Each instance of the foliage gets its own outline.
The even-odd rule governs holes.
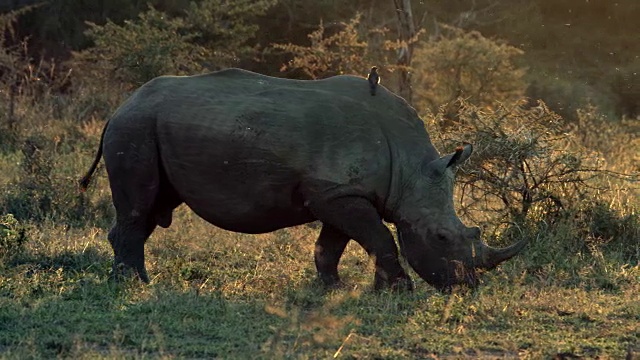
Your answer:
[[[247,41],[253,37],[258,27],[250,23],[255,17],[262,14],[274,4],[274,0],[252,1],[206,0],[194,3],[180,16],[171,16],[152,7],[147,11],[139,15],[137,20],[126,20],[122,26],[110,21],[103,25],[91,23],[87,34],[96,44],[75,56],[80,64],[97,64],[99,68],[114,74],[116,79],[138,86],[157,76],[169,74],[175,75],[199,73],[204,69],[214,70],[227,67],[252,56],[251,47],[246,45]],[[92,76],[101,76],[94,70]]]
[[[273,44],[273,48],[293,54],[293,59],[281,67],[280,71],[286,71],[294,69],[299,69],[308,77],[312,79],[323,78],[335,75],[346,74],[361,74],[368,67],[367,60],[367,43],[362,40],[358,32],[358,27],[360,20],[360,15],[356,15],[350,22],[342,24],[342,29],[334,34],[326,37],[324,23],[320,23],[317,29],[309,34],[310,46],[305,46],[293,44]]]
[[[0,258],[8,255],[12,255],[21,250],[27,239],[24,226],[11,214],[0,215]]]
[[[39,4],[38,8],[22,17],[18,23],[21,35],[30,36],[44,51],[42,53],[33,52],[38,55],[49,54],[59,54],[63,51],[69,49],[75,50],[88,46],[88,38],[83,33],[86,28],[86,21],[104,23],[107,19],[119,23],[126,19],[135,18],[140,11],[144,11],[148,3],[158,6],[170,1],[156,0],[145,1],[137,0],[83,1],[71,0],[39,1],[31,1]]]
[[[640,103],[637,92],[638,67],[636,55],[640,45],[631,34],[640,33],[640,23],[635,21],[640,4],[635,0],[620,0],[615,2],[571,0],[560,2],[553,0],[513,0],[509,2],[488,0],[450,2],[411,1],[417,27],[422,27],[430,36],[437,37],[443,32],[440,23],[453,25],[469,31],[479,31],[486,37],[503,39],[527,53],[518,60],[528,68],[527,82],[540,84],[531,97],[543,99],[551,109],[568,119],[574,117],[576,109],[591,103],[596,104],[604,113],[635,118],[637,114],[636,104]],[[122,0],[100,1],[56,0],[44,2],[33,12],[22,17],[17,29],[20,38],[26,35],[31,36],[33,58],[39,58],[43,54],[55,56],[57,62],[67,58],[70,50],[81,51],[92,45],[84,34],[87,21],[102,25],[109,19],[120,26],[124,20],[135,19],[148,4],[172,17],[184,17],[184,11],[191,3],[202,4],[205,0]],[[310,27],[322,19],[328,30],[332,31],[334,23],[347,21],[358,12],[362,13],[367,29],[387,27],[395,34],[396,10],[390,0],[355,1],[351,2],[280,0],[277,5],[270,8],[267,15],[249,20],[247,24],[259,26],[261,30],[246,44],[250,49],[264,44],[290,42],[296,45],[308,45],[306,36]],[[262,53],[259,64],[244,56],[239,56],[241,66],[272,75],[277,74],[283,58]],[[5,6],[25,4],[25,0],[4,2]],[[376,66],[390,62],[376,61]],[[359,75],[367,70],[358,70]],[[437,111],[437,104],[431,111]]]
[[[453,103],[462,96],[466,102],[480,106],[490,106],[498,102],[507,102],[520,98],[524,92],[525,84],[523,79],[524,71],[515,64],[516,57],[521,56],[522,51],[503,42],[489,39],[476,31],[467,32],[451,27],[445,27],[447,33],[416,46],[412,62],[415,105],[418,109],[436,112],[441,105]]]
[[[526,52],[519,60],[528,67],[526,81],[535,85],[529,96],[544,100],[551,109],[567,119],[574,119],[575,110],[591,103],[597,105],[603,113],[635,118],[638,113],[636,104],[640,104],[638,87],[638,59],[636,55],[640,47],[640,43],[627,35],[640,32],[640,23],[634,20],[640,10],[640,3],[634,0],[622,0],[614,3],[610,2],[570,0],[560,2],[552,0],[514,0],[507,2],[488,0],[447,2],[427,1],[423,3],[414,2],[415,13],[425,12],[441,23],[450,24],[469,30],[476,30],[487,36],[501,38]],[[437,35],[440,26],[428,24],[430,33]]]

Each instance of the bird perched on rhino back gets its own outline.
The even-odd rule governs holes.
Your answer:
[[[370,94],[373,96],[377,95],[376,94],[377,87],[380,82],[380,77],[377,71],[378,68],[375,66],[373,66],[370,71],[367,78],[370,88]]]

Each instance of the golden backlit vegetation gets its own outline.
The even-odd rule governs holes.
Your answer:
[[[499,245],[526,238],[531,242],[521,255],[486,275],[477,291],[457,287],[452,294],[440,294],[413,274],[417,289],[412,293],[372,292],[373,266],[360,247],[350,244],[340,265],[345,287],[326,291],[317,282],[312,257],[318,226],[303,226],[255,236],[227,232],[209,225],[183,206],[177,209],[173,226],[155,231],[147,245],[150,286],[133,281],[117,284],[108,281],[112,253],[105,236],[114,217],[106,175],[101,168],[89,191],[79,194],[76,182],[91,162],[106,118],[137,86],[160,74],[191,74],[236,66],[275,76],[314,79],[340,74],[365,75],[372,64],[381,68],[382,84],[395,92],[401,69],[395,58],[405,45],[397,40],[393,1],[277,1],[177,0],[85,2],[58,0],[1,15],[0,46],[0,357],[7,358],[538,358],[620,358],[640,352],[640,109],[638,1],[517,1],[503,3],[490,0],[412,3],[418,29],[411,68],[413,99],[438,150],[450,152],[464,141],[475,144],[474,156],[459,172],[455,206],[467,224],[482,226],[486,242]]]

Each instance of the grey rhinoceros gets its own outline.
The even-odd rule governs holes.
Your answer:
[[[130,268],[144,281],[149,282],[144,261],[144,243],[157,226],[170,227],[173,209],[184,202],[204,220],[221,228],[237,232],[257,234],[320,220],[322,226],[315,248],[315,262],[319,276],[328,286],[339,282],[337,267],[346,245],[353,238],[376,260],[375,287],[413,288],[411,279],[400,264],[398,246],[384,220],[396,225],[401,253],[418,275],[438,289],[445,289],[457,283],[477,284],[476,269],[490,269],[517,254],[526,243],[520,242],[503,249],[492,248],[481,241],[479,228],[465,227],[456,215],[453,204],[454,171],[472,152],[471,144],[460,147],[453,153],[441,157],[432,144],[421,120],[413,108],[402,99],[380,86],[376,97],[370,97],[367,79],[353,76],[339,76],[313,81],[274,78],[238,69],[229,69],[197,76],[164,76],[153,79],[140,88],[118,109],[105,126],[95,160],[80,185],[85,189],[103,153],[116,211],[116,221],[108,236],[114,252],[114,271]]]

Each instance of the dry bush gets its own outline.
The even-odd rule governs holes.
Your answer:
[[[523,219],[537,212],[547,213],[561,209],[574,198],[581,197],[585,182],[593,176],[592,172],[598,168],[598,158],[593,154],[567,151],[577,146],[566,132],[564,122],[559,116],[547,109],[544,103],[534,108],[525,109],[518,105],[509,107],[502,105],[493,110],[484,110],[461,100],[462,105],[457,124],[439,129],[446,148],[463,140],[474,144],[474,156],[461,177],[465,199],[463,210],[473,217],[474,212],[499,214],[498,219],[505,221]],[[445,124],[440,112],[433,121],[436,126]]]
[[[541,101],[535,108],[524,102],[510,106],[500,106],[493,110],[482,109],[462,101],[457,123],[453,125],[444,120],[442,111],[429,119],[433,137],[442,142],[441,148],[450,148],[462,142],[474,143],[474,155],[459,174],[460,213],[473,222],[483,225],[490,237],[504,241],[525,237],[532,239],[557,234],[556,240],[569,239],[579,247],[591,243],[606,243],[615,239],[630,254],[635,254],[637,262],[637,237],[640,233],[640,219],[636,210],[639,205],[631,203],[631,209],[613,205],[616,190],[611,181],[620,181],[629,186],[640,179],[639,175],[614,173],[605,169],[601,154],[584,146],[579,136],[556,114],[551,111]]]

